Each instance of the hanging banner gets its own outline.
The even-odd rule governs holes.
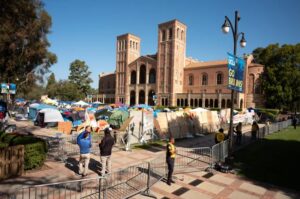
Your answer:
[[[9,85],[5,83],[1,83],[1,94],[8,94],[9,92]]]
[[[10,83],[9,86],[9,93],[12,94],[16,94],[16,84]]]
[[[243,85],[244,71],[245,63],[244,59],[236,57],[233,55],[229,53],[228,54],[228,88],[239,92],[243,92]]]

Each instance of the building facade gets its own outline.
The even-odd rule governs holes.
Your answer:
[[[125,34],[117,37],[116,48],[116,69],[115,73],[103,75],[99,75],[99,95],[96,99],[108,103],[119,102],[129,105],[144,104],[170,106],[184,106],[211,108],[223,108],[230,107],[231,101],[231,90],[227,89],[228,81],[227,60],[219,61],[204,62],[186,57],[186,33],[187,29],[186,25],[177,20],[173,20],[158,25],[158,46],[157,53],[153,55],[140,55],[140,50],[141,38],[132,34]],[[244,86],[243,93],[235,93],[234,100],[234,104],[235,108],[242,108],[260,106],[264,104],[259,85],[259,77],[263,70],[263,65],[252,63],[254,57],[250,56],[245,57],[246,64],[244,78]]]

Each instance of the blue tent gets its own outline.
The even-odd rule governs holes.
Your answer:
[[[28,118],[32,120],[34,120],[35,119],[37,114],[39,111],[40,110],[47,108],[58,109],[54,106],[52,106],[45,104],[32,104],[31,106],[30,104]]]

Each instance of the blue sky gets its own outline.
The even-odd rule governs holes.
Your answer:
[[[103,72],[113,72],[115,68],[115,50],[116,36],[129,32],[141,37],[141,54],[155,54],[157,49],[157,30],[158,24],[175,18],[187,25],[187,56],[205,61],[226,59],[226,53],[233,51],[232,33],[226,35],[221,32],[221,27],[226,14],[234,24],[234,10],[240,11],[241,19],[239,23],[239,30],[245,33],[245,37],[247,41],[247,47],[243,49],[239,48],[237,54],[250,53],[257,47],[265,47],[270,43],[289,44],[295,44],[300,42],[300,0],[294,0],[223,0],[102,0],[44,0],[45,8],[52,17],[52,32],[47,36],[51,44],[50,50],[58,56],[58,62],[50,68],[55,74],[57,79],[68,79],[70,63],[76,59],[84,60],[92,73],[93,82],[92,87],[97,88],[98,82],[98,73]]]

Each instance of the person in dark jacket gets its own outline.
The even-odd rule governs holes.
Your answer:
[[[166,148],[166,160],[168,168],[168,172],[167,183],[169,185],[171,185],[171,183],[176,183],[172,180],[172,176],[174,168],[175,159],[176,153],[176,149],[174,143],[175,143],[175,139],[172,137],[170,137],[169,141]]]
[[[112,148],[115,142],[114,143],[114,139],[111,134],[112,130],[110,127],[104,130],[105,135],[104,136],[104,137],[99,144],[100,151],[100,155],[101,167],[102,167],[101,171],[101,175],[104,176],[106,172],[107,174],[111,173],[111,158]]]
[[[78,135],[77,140],[77,144],[79,145],[80,151],[79,170],[79,174],[86,176],[87,174],[90,157],[90,149],[92,145],[91,141],[91,137],[90,133],[91,131],[91,127],[89,126],[87,126],[83,132]]]
[[[257,139],[257,135],[259,130],[259,127],[256,121],[254,121],[251,128],[251,138],[252,140],[256,140]]]

